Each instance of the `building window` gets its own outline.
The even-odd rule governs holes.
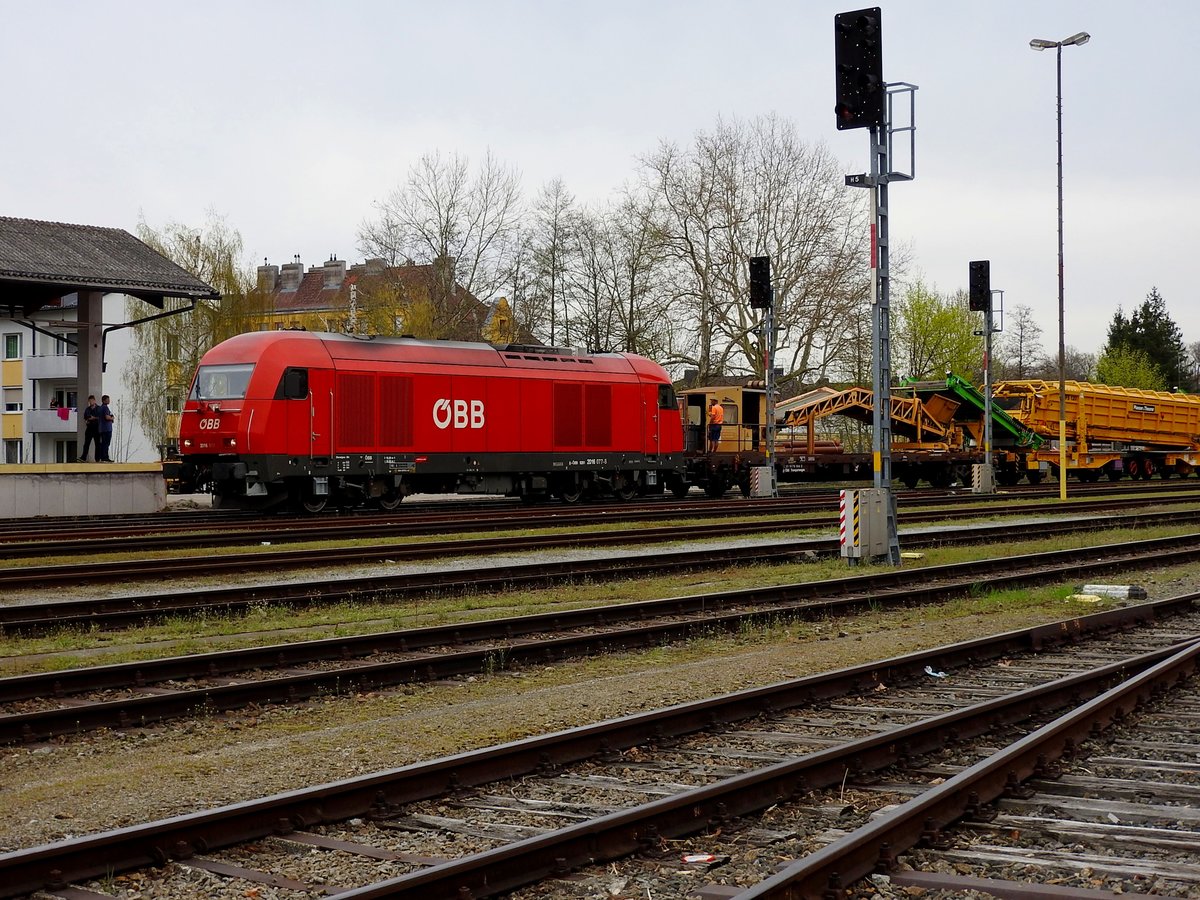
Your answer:
[[[4,411],[8,413],[15,413],[23,411],[23,388],[5,388],[3,392],[4,407]]]
[[[166,334],[165,345],[166,357],[168,360],[175,361],[179,360],[179,351],[180,345],[178,336],[174,334]]]
[[[4,347],[5,359],[18,359],[22,358],[22,339],[23,335],[19,333],[9,333],[4,335]]]
[[[23,460],[23,440],[18,439],[14,440],[4,440],[4,458],[6,464],[20,464]]]
[[[180,409],[179,395],[174,393],[166,394],[166,409],[168,413],[178,413]]]
[[[78,457],[77,440],[59,440],[54,443],[55,463],[71,463],[77,461]]]
[[[77,355],[77,344],[70,341],[66,335],[60,335],[57,339],[53,341],[52,348],[53,355],[58,356],[70,356]]]

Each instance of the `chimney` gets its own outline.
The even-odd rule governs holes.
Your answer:
[[[258,267],[257,272],[257,283],[259,291],[265,293],[273,293],[277,288],[279,281],[279,266],[267,265],[264,259],[264,264]]]
[[[295,255],[291,263],[286,264],[281,267],[280,278],[278,283],[280,291],[286,292],[298,290],[304,274],[304,270],[299,255]]]
[[[323,288],[327,290],[336,290],[340,289],[345,279],[347,270],[347,265],[345,261],[336,259],[332,257],[325,264],[323,268]]]

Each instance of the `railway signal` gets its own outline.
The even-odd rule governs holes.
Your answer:
[[[969,310],[986,312],[991,309],[990,267],[990,260],[978,260],[969,262]]]
[[[912,180],[915,170],[915,107],[912,100],[917,86],[902,82],[889,85],[883,80],[881,14],[879,6],[835,14],[835,49],[836,125],[839,130],[869,128],[871,171],[846,177],[846,186],[867,188],[870,193],[870,265],[871,271],[873,388],[872,445],[875,490],[883,495],[886,523],[886,559],[893,565],[901,564],[895,503],[891,490],[892,483],[890,396],[891,367],[890,314],[890,243],[888,225],[888,185],[891,180]],[[908,135],[909,167],[907,174],[892,165],[892,140],[897,133]],[[908,125],[896,123],[896,98],[907,94],[909,106]]]
[[[773,310],[774,295],[771,281],[770,256],[758,256],[749,258],[750,306],[762,310],[761,334],[764,362],[764,379],[766,390],[766,429],[765,434],[766,454],[766,464],[760,472],[760,480],[764,477],[769,479],[769,489],[759,495],[777,496],[775,461],[774,365],[775,345],[775,332]]]
[[[773,303],[773,293],[770,270],[770,256],[759,256],[749,258],[750,305],[754,309],[766,309],[771,307]]]
[[[835,18],[835,68],[837,129],[842,130],[883,125],[886,88],[882,73],[881,13],[879,6],[837,14]]]

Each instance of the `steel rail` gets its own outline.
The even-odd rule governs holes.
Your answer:
[[[151,514],[114,515],[101,517],[69,516],[14,520],[0,523],[0,543],[29,542],[31,535],[55,540],[80,539],[93,541],[125,536],[218,527],[270,528],[286,523],[299,526],[328,527],[343,521],[418,521],[465,516],[471,511],[489,514],[529,515],[553,517],[573,513],[600,516],[643,509],[659,510],[663,516],[668,508],[688,517],[706,513],[710,510],[762,507],[775,503],[831,509],[837,505],[837,487],[803,487],[776,498],[712,500],[697,497],[681,500],[659,497],[643,498],[635,503],[589,504],[580,508],[564,505],[524,507],[509,499],[427,501],[390,513],[364,509],[315,516],[285,513],[263,514],[245,510],[212,509],[168,510]],[[897,490],[898,496],[911,505],[924,504],[990,502],[999,497],[1036,499],[1057,494],[1045,488],[1021,485],[1003,489],[1000,495],[977,495],[954,489]],[[1186,479],[1140,483],[1115,483],[1077,486],[1078,495],[1178,493],[1193,488]]]
[[[438,595],[552,585],[585,578],[593,580],[641,577],[679,571],[693,571],[729,565],[778,564],[809,555],[826,556],[837,553],[840,545],[835,537],[782,541],[768,545],[694,550],[663,550],[658,553],[551,562],[532,562],[474,568],[331,579],[301,583],[291,582],[114,597],[97,600],[60,600],[0,606],[0,633],[39,633],[66,628],[108,628],[199,613],[235,614],[263,604],[299,607],[385,599],[392,601]],[[1200,511],[1169,514],[1144,513],[1096,518],[1058,520],[1037,525],[1041,537],[1093,531],[1099,528],[1135,528],[1200,520]],[[950,529],[940,529],[905,535],[906,546],[925,547],[979,543],[1011,536],[1011,524],[996,524]],[[424,554],[430,545],[424,545],[413,552]],[[390,554],[397,562],[404,554]]]
[[[77,530],[48,525],[49,530],[32,539],[30,529],[18,530],[19,540],[0,537],[0,559],[38,558],[47,555],[95,554],[97,541],[102,541],[106,553],[232,546],[255,542],[286,543],[408,537],[450,533],[594,525],[599,521],[618,523],[676,519],[782,516],[837,509],[838,497],[832,494],[811,497],[682,503],[663,501],[650,503],[545,509],[523,507],[430,513],[419,517],[373,514],[342,517],[241,517],[208,521],[216,512],[196,512],[191,523],[175,521],[169,524]],[[920,507],[961,506],[985,506],[995,514],[1035,512],[1037,508],[1027,501],[997,502],[997,495],[970,494],[944,495],[911,499]],[[1070,508],[1081,512],[1144,505],[1180,504],[1200,501],[1200,493],[1175,489],[1173,498],[1143,498],[1115,497],[1077,501]],[[981,511],[970,511],[968,515],[987,515]],[[901,517],[911,522],[914,512]]]
[[[0,700],[7,702],[190,679],[211,679],[257,668],[284,668],[320,661],[358,659],[375,652],[410,654],[402,659],[345,663],[338,667],[233,683],[155,692],[132,697],[0,716],[0,743],[30,742],[107,727],[128,728],[171,719],[197,710],[222,711],[258,704],[297,702],[312,697],[471,674],[646,646],[721,630],[732,631],[789,617],[837,614],[864,607],[931,602],[976,590],[985,579],[990,589],[1089,575],[1147,561],[1155,565],[1200,558],[1200,535],[1189,535],[1165,548],[1160,540],[1094,547],[931,567],[921,570],[922,580],[895,570],[828,581],[755,588],[368,635],[312,641],[0,678]]]
[[[1074,754],[1075,748],[1098,729],[1105,728],[1169,689],[1175,682],[1195,675],[1200,653],[1200,638],[1178,648],[1177,652],[1121,682],[1104,693],[887,813],[788,867],[749,890],[733,895],[738,900],[801,900],[828,895],[876,871],[893,869],[897,855],[921,842],[938,840],[939,833],[957,820],[973,814],[1031,778],[1045,773],[1058,759]]]
[[[764,712],[781,711],[862,690],[879,683],[897,683],[920,676],[926,666],[946,667],[971,664],[1152,623],[1190,610],[1200,594],[1189,595],[1037,626],[835,671],[751,689],[479,750],[192,814],[0,854],[0,896],[10,897],[172,860],[250,840],[367,814],[384,815],[403,804],[435,797],[455,788],[480,785],[637,746],[749,719]],[[924,741],[939,743],[967,728],[995,722],[998,712],[992,700],[976,726],[944,715],[936,738],[913,735],[899,742],[894,732],[871,738],[872,744],[855,747],[839,762],[824,752],[803,758],[794,771],[774,767],[772,777],[758,782],[756,802],[767,803],[817,787],[823,777],[841,781],[851,760],[857,768],[868,759],[893,761],[899,751],[910,752]],[[703,826],[705,818],[692,813],[700,799],[706,815],[727,816],[733,811],[726,801],[693,792],[685,803],[673,804],[673,815],[689,829]],[[1141,663],[1130,660],[1091,676],[1098,689],[1109,686],[1125,670],[1154,662],[1148,658]],[[637,842],[653,833],[649,821],[624,831],[617,843]],[[1072,698],[1085,688],[1078,682],[1055,690]],[[597,857],[597,848],[589,840],[584,850],[589,861]],[[739,809],[748,801],[734,800]]]
[[[750,815],[803,794],[838,785],[849,774],[872,772],[903,762],[906,758],[938,750],[951,740],[978,737],[1000,724],[1020,723],[1041,710],[1077,706],[1080,697],[1105,691],[1131,674],[1153,670],[1152,685],[1191,673],[1200,650],[1199,637],[1188,643],[1141,655],[864,738],[580,824],[362,887],[337,893],[348,900],[447,900],[490,897],[589,865],[652,848],[663,839],[681,838],[730,819]],[[1036,760],[1026,762],[1028,737],[972,769],[988,769],[988,788],[997,780],[1002,791],[1009,773],[1031,775]],[[1112,711],[1100,714],[1095,700],[1076,710],[1070,735],[1079,738],[1111,721]],[[782,892],[745,891],[737,897],[766,897],[805,900],[825,896],[824,888],[806,879],[793,891],[790,885]],[[886,851],[877,843],[862,840],[857,846],[872,857],[865,868],[860,864],[844,876],[824,880],[838,888],[870,872]],[[850,858],[846,854],[819,868],[821,874]],[[1021,760],[1018,768],[1008,767],[1012,758]],[[823,854],[818,851],[797,866]],[[966,807],[965,795],[954,798]]]
[[[159,559],[122,560],[38,566],[30,565],[0,569],[0,588],[34,588],[54,584],[76,584],[84,577],[109,581],[132,581],[164,576],[202,575],[263,569],[436,558],[440,556],[479,555],[565,547],[617,545],[634,541],[640,544],[659,542],[714,539],[768,533],[796,528],[817,527],[820,523],[804,520],[777,519],[764,521],[715,523],[702,525],[633,529],[629,531],[596,530],[502,538],[494,537],[408,544],[372,543],[355,546],[232,553]],[[1021,504],[1002,509],[957,510],[952,514],[958,519],[990,517],[1014,512],[1030,514],[1037,512]],[[906,524],[943,521],[948,515],[940,512],[915,512],[899,517]],[[1123,506],[1145,506],[1140,500],[1125,504],[1105,502],[1097,506],[1075,505],[1071,508],[1081,512],[1119,509]],[[1172,502],[1189,503],[1197,501],[1186,497]],[[1161,507],[1166,501],[1159,500],[1155,505]]]

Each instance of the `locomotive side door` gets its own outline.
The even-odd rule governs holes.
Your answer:
[[[334,450],[334,386],[333,382],[334,372],[329,369],[310,368],[308,372],[309,391],[308,396],[309,412],[308,421],[308,455],[315,458],[322,457],[332,457]]]
[[[288,400],[286,425],[287,435],[285,443],[287,455],[301,457],[332,456],[332,389],[331,374],[326,370],[289,367],[284,374],[281,391],[282,398]]]

